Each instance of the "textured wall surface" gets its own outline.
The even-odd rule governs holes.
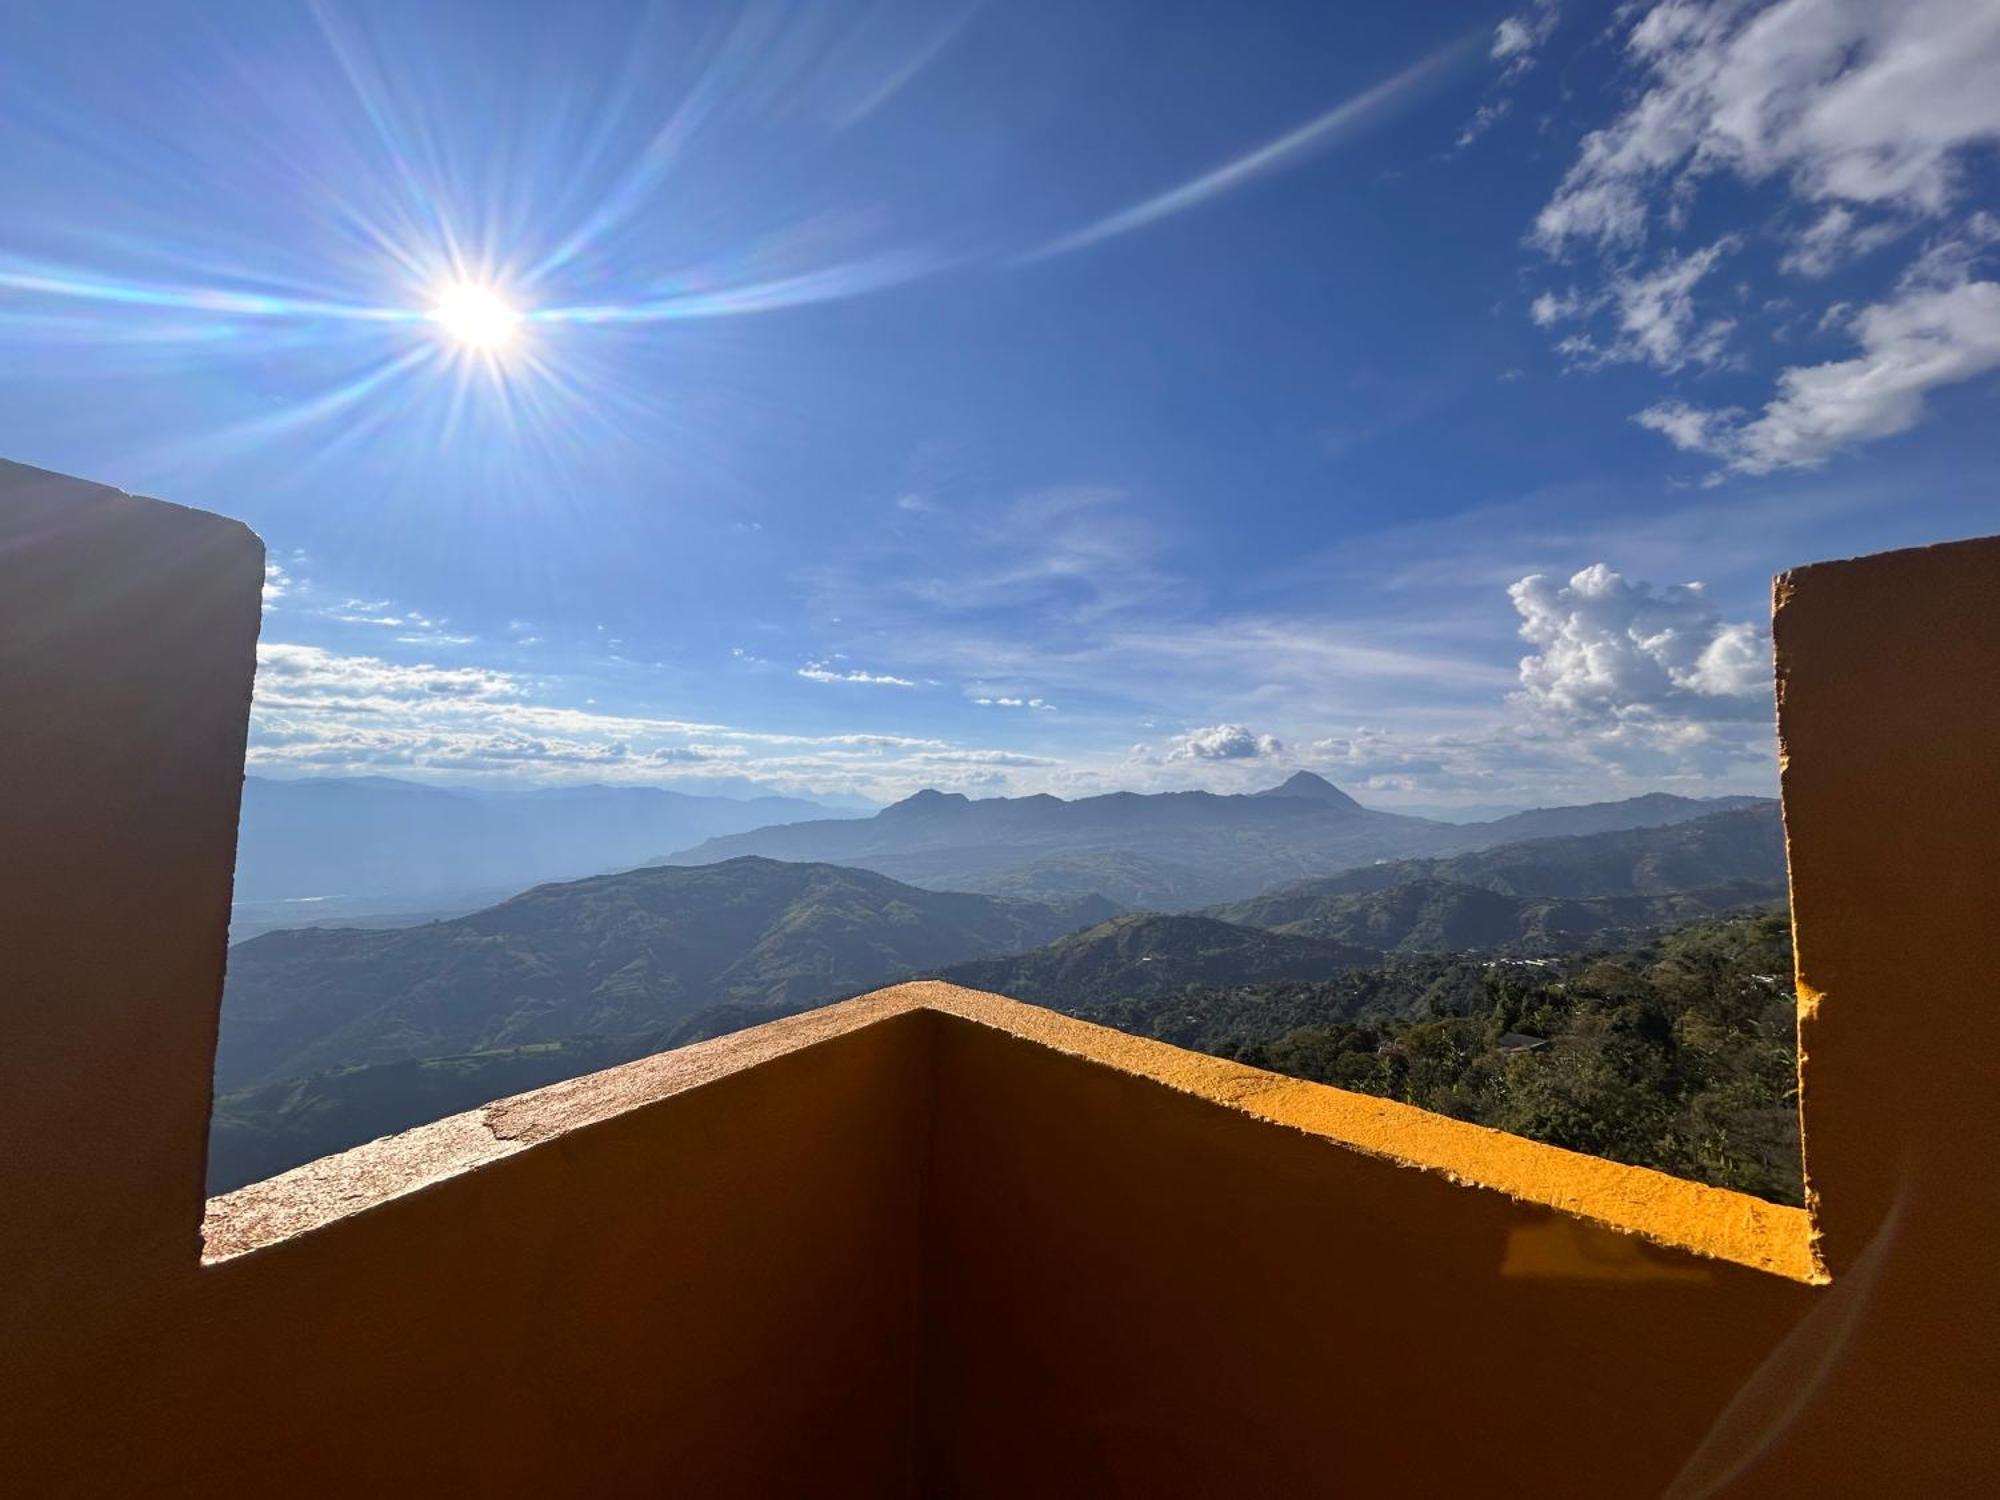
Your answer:
[[[1804,568],[1780,581],[1777,624],[1786,797],[1805,1018],[1807,1155],[1817,1217],[1189,1053],[940,984],[912,985],[494,1104],[202,1203],[200,1180],[261,569],[257,540],[230,522],[15,466],[0,467],[0,919],[7,1131],[0,1139],[0,1493],[426,1492],[938,1495],[1317,1493],[1774,1494],[1987,1493],[2000,1484],[2000,1305],[1985,1276],[2000,1207],[1991,1179],[2000,1013],[1991,1002],[2000,826],[2000,542]]]

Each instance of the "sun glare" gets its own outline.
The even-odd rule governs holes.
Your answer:
[[[444,291],[429,315],[453,341],[466,349],[491,352],[501,350],[515,338],[523,316],[491,288],[473,283],[458,283]]]

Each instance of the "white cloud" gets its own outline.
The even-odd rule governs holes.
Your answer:
[[[1060,764],[1057,760],[1010,751],[992,750],[947,750],[918,752],[908,757],[907,765],[927,769],[972,766],[1027,768],[1048,768]]]
[[[1006,789],[1020,770],[1054,781],[1069,773],[1062,763],[1016,749],[994,749],[918,735],[870,732],[811,734],[784,733],[598,709],[591,700],[572,708],[535,701],[553,682],[492,668],[403,663],[293,643],[261,644],[248,759],[251,767],[346,774],[374,770],[473,774],[534,782],[572,778],[650,783],[687,779],[698,786],[720,768],[740,787],[750,783],[781,792],[854,791],[888,801],[930,784],[978,790]]]
[[[1439,733],[1368,725],[1311,740],[1300,759],[1365,798],[1374,793],[1386,804],[1412,800],[1555,801],[1593,799],[1668,786],[1706,793],[1722,782],[1758,791],[1773,764],[1768,640],[1760,626],[1723,619],[1699,583],[1657,589],[1597,564],[1563,581],[1536,574],[1517,580],[1508,591],[1520,619],[1519,633],[1535,649],[1519,662],[1518,685],[1502,717]]]
[[[1730,172],[1754,181],[1783,175],[1795,196],[1814,203],[1840,203],[1917,216],[1941,214],[1959,195],[1963,153],[2000,135],[2000,8],[1981,0],[1785,0],[1763,8],[1733,0],[1665,0],[1645,13],[1629,34],[1628,51],[1651,85],[1616,122],[1585,137],[1580,156],[1536,222],[1536,239],[1553,253],[1577,241],[1630,246],[1646,236],[1662,199],[1668,218],[1678,211],[1674,192],[1711,173]]]
[[[690,745],[676,745],[658,748],[650,752],[647,758],[658,764],[700,764],[729,759],[740,759],[743,753],[740,749]]]
[[[1742,413],[1740,408],[1708,410],[1697,408],[1677,399],[1668,399],[1642,410],[1632,418],[1640,425],[1665,436],[1679,448],[1694,451],[1712,451],[1720,440],[1720,435]]]
[[[1600,720],[1665,727],[1668,723],[1737,718],[1761,712],[1769,678],[1768,654],[1757,626],[1720,620],[1700,583],[1659,588],[1630,581],[1600,563],[1576,572],[1565,584],[1536,574],[1513,583],[1508,592],[1521,618],[1519,635],[1538,649],[1520,662],[1521,701],[1531,708],[1571,720]]]
[[[266,561],[265,580],[262,590],[263,605],[267,610],[290,591],[294,580],[283,566],[274,561]]]
[[[797,676],[812,681],[824,683],[842,683],[912,687],[916,685],[913,680],[886,674],[876,674],[858,669],[842,671],[817,660],[797,669]]]
[[[1720,361],[1735,322],[1727,317],[1699,318],[1694,303],[1695,290],[1722,258],[1740,247],[1740,239],[1730,234],[1703,248],[1682,254],[1667,253],[1649,272],[1622,268],[1609,273],[1607,292],[1593,296],[1572,288],[1560,295],[1544,292],[1530,303],[1531,320],[1547,328],[1569,319],[1585,319],[1602,310],[1611,313],[1612,334],[1606,343],[1584,334],[1566,339],[1557,347],[1587,369],[1614,363],[1644,363],[1671,374],[1689,364],[1714,365]]]
[[[1573,287],[1561,294],[1544,292],[1535,297],[1530,305],[1530,319],[1539,327],[1550,327],[1559,322],[1584,315],[1601,305],[1603,299],[1589,297]]]
[[[1806,228],[1798,233],[1781,261],[1781,269],[1811,278],[1824,277],[1846,262],[1886,244],[1903,234],[1907,226],[1899,220],[1890,220],[1863,227],[1853,210],[1837,202],[1824,208]]]
[[[1044,711],[1054,711],[1056,706],[1039,697],[1027,698],[1011,696],[977,696],[971,700],[975,705],[1008,708],[1020,708]]]
[[[1529,9],[1503,19],[1496,27],[1489,54],[1493,60],[1504,64],[1504,76],[1511,79],[1534,67],[1537,51],[1553,32],[1560,18],[1559,0],[1536,0]]]
[[[1637,414],[1640,423],[1667,436],[1679,448],[1713,456],[1732,469],[1749,474],[1816,467],[1847,446],[1908,431],[1920,421],[1928,393],[2000,369],[2000,281],[1967,281],[1945,286],[1915,285],[1854,315],[1848,325],[1862,348],[1853,358],[1783,371],[1774,398],[1753,418],[1732,409],[1706,411],[1678,402],[1665,402]]]
[[[1511,111],[1512,100],[1505,96],[1484,102],[1479,106],[1455,139],[1454,145],[1461,150],[1473,144]]]
[[[1611,308],[1618,332],[1608,343],[1573,331],[1557,347],[1579,365],[1639,361],[1666,372],[1721,362],[1733,323],[1696,307],[1697,287],[1735,240],[1660,256],[1650,272],[1634,269],[1643,243],[1684,229],[1705,181],[1726,175],[1745,185],[1773,184],[1790,205],[1779,270],[1811,281],[1927,222],[1947,225],[1928,251],[1858,316],[1836,303],[1819,320],[1822,329],[1844,323],[1862,348],[1855,358],[1783,370],[1772,398],[1757,415],[1665,398],[1637,413],[1638,423],[1744,474],[1813,467],[1847,446],[1904,431],[1920,420],[1928,392],[2000,368],[1994,285],[1971,275],[1991,221],[1983,213],[1961,218],[1969,160],[2000,138],[2000,4],[1979,0],[1662,0],[1634,14],[1625,46],[1645,85],[1613,122],[1589,134],[1530,235],[1551,258],[1594,247],[1601,257],[1603,289],[1543,293],[1530,305],[1531,318],[1543,327]]]
[[[1165,758],[1169,761],[1204,760],[1239,760],[1269,757],[1283,753],[1283,742],[1271,734],[1258,734],[1238,724],[1221,724],[1188,731]]]
[[[312,646],[262,641],[257,648],[257,696],[264,705],[286,705],[306,699],[317,705],[332,702],[363,706],[392,702],[446,698],[494,701],[521,697],[521,683],[510,674],[486,668],[395,664],[376,657],[343,655]]]
[[[1493,95],[1483,102],[1457,136],[1454,144],[1459,150],[1470,146],[1510,112],[1513,101],[1508,90],[1537,65],[1539,51],[1552,35],[1560,19],[1560,0],[1533,0],[1528,9],[1502,19],[1495,28],[1489,51],[1490,60],[1502,64]]]

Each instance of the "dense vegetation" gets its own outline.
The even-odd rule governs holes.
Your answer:
[[[1012,994],[1026,991],[1059,996],[1069,1005],[1122,997],[1175,995],[1193,986],[1246,985],[1285,979],[1317,979],[1344,969],[1375,965],[1381,956],[1373,950],[1307,936],[1265,931],[1198,915],[1125,914],[1020,955],[952,965],[943,976],[968,987]]]
[[[1788,923],[1781,915],[1758,915],[1697,923],[1622,951],[1544,960],[1437,958],[1393,963],[1320,981],[1184,989],[1175,994],[1068,1002],[1024,988],[1017,993],[1102,1023],[1297,1076],[1385,1097],[1568,1148],[1797,1204],[1802,1180],[1796,1104],[1795,1008]],[[1533,1050],[1507,1051],[1502,1037],[1541,1039]]]

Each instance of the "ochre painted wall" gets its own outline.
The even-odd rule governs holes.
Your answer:
[[[318,1230],[157,1283],[147,1304],[116,1333],[79,1346],[45,1335],[9,1406],[10,1461],[0,1466],[0,1493],[628,1495],[835,1494],[890,1496],[909,1492],[920,1141],[928,1073],[921,1016],[908,1016],[701,1083],[439,1181]]]
[[[841,1035],[802,1053],[799,1037],[716,1046],[624,1071],[605,1088],[557,1087],[514,1109],[489,1109],[261,1191],[307,1233],[204,1266],[201,1174],[262,566],[258,541],[236,524],[16,466],[0,468],[0,974],[0,1109],[0,1494],[898,1494],[910,1475],[919,1172],[929,1074],[921,1017]],[[249,1202],[214,1225],[220,1246],[271,1223]]]
[[[975,1023],[942,1017],[927,1236],[922,1466],[935,1494],[999,1497],[1033,1493],[1052,1467],[1078,1495],[1377,1494],[1656,1495],[1666,1486],[1740,1382],[1809,1305],[1815,1289],[1762,1272],[1648,1245],[1515,1200],[1254,1120],[1214,1102],[1000,1035]]]

